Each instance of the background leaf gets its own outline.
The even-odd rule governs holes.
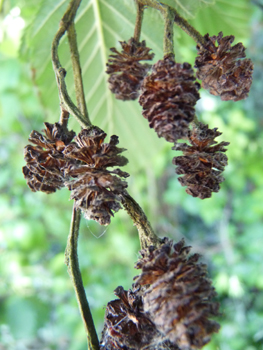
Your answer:
[[[194,18],[197,12],[197,11],[206,6],[210,6],[214,4],[215,4],[216,0],[164,0],[162,2],[176,8],[180,15],[187,19],[189,19]]]

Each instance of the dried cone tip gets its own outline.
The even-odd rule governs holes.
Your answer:
[[[45,123],[44,135],[35,130],[31,132],[28,140],[36,146],[27,145],[24,150],[24,157],[27,164],[22,169],[25,178],[29,187],[33,192],[40,191],[50,194],[63,187],[67,177],[65,173],[67,169],[74,161],[65,158],[62,152],[71,141],[76,134],[72,131],[68,131],[58,123],[53,124]]]
[[[111,170],[107,170],[108,167],[122,166],[127,164],[128,160],[124,157],[120,155],[125,149],[116,147],[119,141],[117,136],[113,135],[108,143],[103,143],[107,134],[97,127],[91,127],[88,129],[83,129],[75,138],[75,142],[70,144],[64,151],[64,155],[68,158],[74,159],[80,162],[68,169],[68,175],[72,177],[66,184],[71,192],[71,199],[74,199],[76,207],[81,209],[87,219],[91,219],[96,221],[102,225],[109,225],[111,216],[121,208],[119,194],[121,194],[127,186],[127,182],[121,179],[129,176],[129,174],[118,169]]]
[[[216,36],[209,37],[208,33],[204,37],[206,43],[203,45],[197,45],[198,55],[195,62],[195,66],[197,69],[197,78],[202,80],[202,87],[209,90],[211,94],[221,96],[221,100],[231,100],[238,101],[247,97],[252,83],[253,64],[250,59],[246,59],[238,60],[238,58],[246,58],[245,48],[241,42],[231,47],[235,37],[232,35],[224,37],[222,31]],[[215,45],[217,40],[218,46]]]
[[[100,349],[106,350],[127,349],[142,350],[140,349],[155,350],[179,350],[179,348],[164,337],[156,328],[153,322],[149,319],[149,315],[144,312],[142,299],[139,289],[125,291],[123,287],[120,286],[115,289],[114,293],[119,299],[111,301],[107,304],[105,315],[104,327],[100,344]]]
[[[194,197],[198,197],[202,199],[210,198],[213,192],[218,192],[220,188],[219,184],[225,180],[221,175],[227,163],[228,159],[226,155],[222,153],[226,151],[225,146],[229,145],[229,142],[220,142],[219,144],[213,139],[222,134],[215,128],[210,130],[207,125],[200,123],[198,125],[194,125],[192,130],[189,129],[188,140],[191,145],[184,143],[176,143],[173,149],[184,152],[182,156],[178,156],[173,159],[173,164],[177,165],[176,173],[183,176],[179,177],[178,179],[182,186],[187,186],[186,192]]]
[[[113,48],[110,50],[115,54],[110,56],[109,63],[107,63],[107,69],[106,71],[110,76],[108,80],[110,89],[115,95],[117,99],[126,100],[133,100],[137,99],[142,81],[151,67],[149,64],[142,64],[138,61],[145,60],[150,60],[154,57],[154,53],[148,53],[151,49],[147,47],[145,41],[137,42],[133,37],[127,42],[120,42],[123,50],[120,52]]]

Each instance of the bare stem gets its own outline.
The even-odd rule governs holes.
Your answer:
[[[58,54],[58,48],[60,40],[65,33],[71,23],[74,19],[81,0],[71,0],[64,15],[63,16],[60,22],[60,26],[53,40],[51,50],[53,68],[56,76],[60,99],[61,107],[65,109],[72,115],[77,119],[81,126],[86,127],[90,126],[90,122],[86,120],[82,114],[72,101],[68,94],[66,85],[65,80],[66,71],[61,65]]]
[[[190,36],[199,44],[203,46],[205,44],[205,40],[203,36],[193,27],[183,18],[182,18],[176,10],[176,9],[172,7],[157,0],[138,0],[138,2],[142,5],[150,7],[155,9],[159,11],[165,16],[170,10],[174,15],[174,19],[173,19],[176,24]]]
[[[164,31],[164,35],[163,48],[164,56],[165,58],[169,57],[174,58],[174,48],[173,35],[174,15],[174,11],[172,8],[168,7],[168,8],[164,15],[165,24]]]
[[[78,108],[84,116],[86,121],[91,125],[86,104],[83,84],[79,54],[77,43],[77,39],[76,34],[74,22],[72,21],[69,26],[67,31],[71,55],[71,59],[73,70],[74,80],[75,90]]]
[[[160,244],[161,240],[154,232],[151,225],[142,209],[136,201],[129,195],[126,190],[121,196],[122,203],[129,216],[130,216],[134,223],[137,228],[139,236],[141,247],[143,249],[152,245],[157,247]]]
[[[67,128],[68,121],[69,117],[69,112],[66,110],[61,106],[61,111],[59,123],[65,128]]]
[[[142,25],[144,9],[144,5],[142,5],[137,1],[136,0],[137,12],[135,25],[134,34],[134,39],[138,42],[140,41],[140,37]]]
[[[94,350],[99,350],[99,342],[90,309],[89,304],[87,300],[85,290],[83,284],[80,270],[79,266],[77,250],[78,246],[78,239],[80,222],[81,214],[79,209],[76,209],[74,204],[73,208],[72,219],[65,254],[65,262],[68,268],[68,271],[73,283],[74,288],[80,311],[88,336],[88,343],[89,349]]]

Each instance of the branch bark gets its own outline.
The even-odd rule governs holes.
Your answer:
[[[167,10],[164,15],[165,24],[164,29],[164,34],[163,47],[164,57],[166,58],[171,57],[169,58],[174,58],[174,51],[173,32],[174,18],[175,12],[172,8],[168,7]]]
[[[90,121],[82,114],[77,106],[73,102],[68,94],[66,85],[65,81],[66,71],[62,66],[59,59],[58,52],[58,47],[61,39],[65,33],[68,29],[70,25],[74,20],[77,10],[80,4],[81,0],[71,0],[66,11],[61,20],[59,28],[53,40],[51,50],[52,61],[53,67],[56,77],[59,93],[61,108],[66,110],[77,119],[81,126],[85,128],[91,125]]]
[[[137,0],[136,4],[137,8],[137,12],[135,25],[134,34],[134,39],[138,42],[140,41],[140,37],[142,25],[144,10],[144,5],[140,4]]]
[[[129,195],[126,190],[121,196],[121,200],[124,207],[130,217],[133,221],[138,231],[141,247],[143,249],[148,247],[153,246],[157,247],[161,243],[161,239],[155,234],[147,217],[142,209],[136,201]]]
[[[87,122],[91,125],[86,104],[84,90],[83,82],[82,78],[80,61],[78,49],[77,40],[74,22],[70,22],[72,23],[69,25],[67,33],[68,33],[68,37],[71,55],[71,59],[73,70],[74,81],[76,98],[78,107]]]
[[[70,229],[70,233],[68,237],[67,245],[65,253],[65,262],[68,268],[68,272],[72,280],[81,315],[85,326],[86,331],[88,335],[88,343],[89,349],[94,350],[99,350],[99,342],[88,302],[83,284],[80,270],[79,266],[77,250],[78,248],[78,241],[80,221],[81,215],[80,210],[75,208],[74,205],[73,209],[71,225]]]

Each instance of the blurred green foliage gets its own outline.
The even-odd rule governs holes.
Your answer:
[[[248,56],[253,58],[255,65],[254,81],[249,98],[241,103],[223,102],[203,91],[197,107],[198,118],[212,127],[218,127],[223,134],[219,139],[232,142],[228,148],[229,164],[224,174],[226,179],[218,193],[203,201],[188,196],[178,182],[171,161],[176,154],[148,128],[145,119],[145,141],[137,140],[136,123],[130,133],[130,124],[116,127],[120,133],[121,146],[129,149],[127,156],[133,156],[130,168],[129,191],[145,210],[158,235],[165,236],[178,240],[183,236],[192,247],[192,251],[201,253],[209,268],[221,305],[221,330],[204,349],[209,350],[263,350],[263,262],[262,258],[263,236],[262,232],[263,220],[263,134],[262,111],[263,9],[244,0],[229,4],[221,1],[209,2],[210,6],[200,8],[192,22],[204,33],[217,34],[221,29],[226,34],[235,34],[237,40],[245,40],[248,47]],[[19,61],[18,54],[22,26],[27,27],[22,42],[35,50],[28,33],[32,30],[32,19],[39,14],[41,2],[8,0],[2,3],[1,16],[0,83],[0,312],[0,350],[52,350],[86,350],[86,339],[73,289],[64,262],[64,252],[69,228],[72,204],[66,189],[54,194],[32,193],[27,187],[21,171],[23,164],[23,147],[28,143],[27,139],[31,130],[42,130],[44,121],[56,122],[53,104],[58,95],[53,95],[50,106],[47,98],[43,98],[44,87],[55,82],[52,72],[48,73],[44,85],[35,79],[37,75],[35,65]],[[102,329],[104,311],[102,307],[114,298],[113,291],[119,284],[130,289],[133,276],[138,273],[132,267],[138,256],[139,244],[136,231],[125,212],[121,211],[115,217],[109,227],[102,227],[91,221],[82,220],[79,247],[79,258],[85,286],[97,328]],[[194,43],[182,33],[176,33],[178,56],[194,62]],[[138,108],[135,102],[131,103],[132,111],[122,102],[117,102],[119,110],[117,118],[131,118]],[[149,15],[145,21],[145,33],[150,37],[152,20]],[[125,0],[119,13],[126,10],[133,11],[130,0]],[[124,41],[132,35],[124,28],[120,35]],[[108,45],[115,45],[116,40],[109,36]],[[106,9],[105,1],[99,1],[102,11]],[[156,33],[156,47],[162,34]],[[151,152],[147,153],[147,143],[150,139]],[[144,155],[141,161],[135,160],[138,154]],[[111,132],[117,133],[113,122]],[[111,28],[119,27],[115,21]],[[67,49],[65,41],[62,51]],[[159,17],[153,12],[154,20]],[[52,40],[52,33],[46,36]],[[62,7],[66,1],[60,1]],[[127,111],[121,116],[121,110]],[[150,160],[144,160],[150,154]],[[21,28],[15,32],[14,27]]]

